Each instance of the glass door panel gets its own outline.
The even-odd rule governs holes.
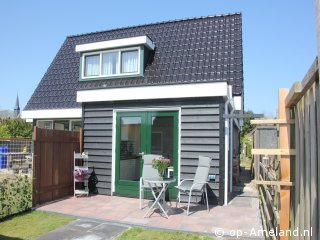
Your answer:
[[[115,190],[116,194],[128,196],[137,196],[139,192],[139,182],[141,174],[142,165],[140,153],[145,152],[146,147],[145,140],[145,120],[145,114],[141,112],[123,112],[117,113],[116,120],[116,158],[115,181]]]
[[[141,173],[140,172],[141,167],[140,164],[141,155],[140,157],[141,147],[141,117],[121,117],[120,120],[120,155],[119,178],[120,180],[139,181]]]
[[[172,116],[154,116],[153,118],[152,116],[151,131],[151,153],[154,154],[161,155],[173,161],[174,133],[174,117]]]
[[[153,154],[161,155],[166,158],[170,159],[170,177],[174,177],[176,180],[178,179],[178,112],[149,112],[148,122],[150,127],[150,132],[148,132],[150,136],[149,140],[150,144],[150,152]],[[170,199],[175,199],[177,192],[175,186],[177,185],[177,181],[175,183],[169,185],[168,191]]]

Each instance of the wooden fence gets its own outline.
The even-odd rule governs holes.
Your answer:
[[[290,126],[293,122],[290,116],[289,111],[285,106],[285,100],[289,91],[286,89],[280,89],[279,92],[278,119],[272,119],[252,120],[251,123],[258,125],[277,125],[278,133],[278,148],[274,149],[252,149],[252,155],[261,155],[265,157],[254,158],[260,160],[254,164],[256,164],[256,177],[255,181],[258,185],[259,192],[261,199],[261,207],[260,207],[263,224],[267,234],[266,234],[267,239],[277,239],[276,234],[280,235],[280,231],[285,231],[289,229],[290,199],[290,195],[293,184],[290,172],[291,167],[290,160],[290,156],[294,156],[295,150],[290,148]],[[283,237],[280,239],[288,239],[288,237]],[[270,232],[277,233],[275,234],[268,234]]]
[[[34,151],[33,174],[33,206],[58,199],[73,194],[73,177],[72,173],[73,169],[73,156],[74,151],[79,152],[80,150],[80,132],[76,132],[53,130],[41,129],[34,127]]]
[[[308,230],[312,229],[312,238],[306,237],[300,239],[319,239],[320,235],[319,229],[320,219],[320,130],[320,100],[319,77],[318,60],[316,59],[309,70],[302,82],[295,83],[291,89],[285,101],[287,109],[290,109],[292,116],[295,120],[294,130],[291,135],[291,144],[296,150],[296,156],[291,158],[293,173],[293,181],[295,181],[295,187],[291,195],[291,214],[290,221],[291,229]]]
[[[252,149],[252,155],[278,155],[279,169],[278,175],[272,168],[270,162],[264,161],[257,163],[261,173],[255,180],[258,185],[261,198],[261,210],[263,222],[266,230],[275,230],[282,231],[291,230],[291,234],[295,233],[296,236],[291,235],[280,236],[279,239],[313,239],[318,240],[320,236],[320,169],[320,94],[319,77],[318,60],[316,59],[303,80],[294,84],[290,91],[287,89],[280,89],[279,94],[279,108],[278,119],[252,120],[251,123],[256,124],[274,124],[278,125],[279,133],[279,144],[278,149]],[[271,239],[277,239],[273,236],[270,236]]]

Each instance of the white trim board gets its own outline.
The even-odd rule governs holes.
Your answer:
[[[150,49],[153,50],[155,49],[155,46],[151,39],[147,36],[141,36],[137,37],[125,38],[119,39],[106,41],[96,42],[84,44],[76,45],[75,50],[77,52],[82,52],[100,50],[105,49],[116,48],[132,46],[137,45],[144,45]]]
[[[235,110],[242,110],[242,97],[240,96],[234,96],[233,98],[234,106]]]
[[[69,118],[81,118],[82,116],[82,109],[80,108],[75,108],[73,109],[64,109],[44,110],[30,110],[22,111],[21,118],[26,119],[50,119]]]
[[[214,97],[218,96],[227,97],[228,93],[228,86],[226,82],[215,82],[213,83],[182,84],[176,85],[148,86],[139,87],[121,88],[102,89],[94,90],[85,90],[77,91],[77,102],[97,102],[110,101],[133,100],[162,99],[182,98],[203,97]]]

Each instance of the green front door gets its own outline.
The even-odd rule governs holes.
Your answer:
[[[115,188],[116,194],[127,196],[139,197],[139,182],[142,171],[143,164],[142,159],[142,154],[158,154],[163,156],[169,158],[174,169],[173,174],[176,180],[178,176],[178,112],[174,111],[170,112],[158,111],[160,112],[123,112],[117,113],[116,122],[116,165]],[[176,183],[169,187],[169,194],[170,198],[176,198],[176,192],[173,187]]]

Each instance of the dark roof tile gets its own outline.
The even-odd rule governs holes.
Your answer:
[[[76,91],[84,89],[123,87],[150,85],[157,85],[202,82],[227,81],[233,85],[233,93],[240,96],[243,92],[243,71],[242,48],[242,35],[241,14],[235,14],[213,16],[173,21],[137,26],[122,28],[79,35],[69,36],[65,41],[26,106],[25,110],[70,108],[78,108],[82,105],[76,102]],[[75,51],[75,46],[81,44],[136,36],[147,35],[152,39],[156,46],[153,61],[148,63],[144,73],[144,77],[115,79],[111,80],[89,81],[79,82],[79,74],[80,54]]]

